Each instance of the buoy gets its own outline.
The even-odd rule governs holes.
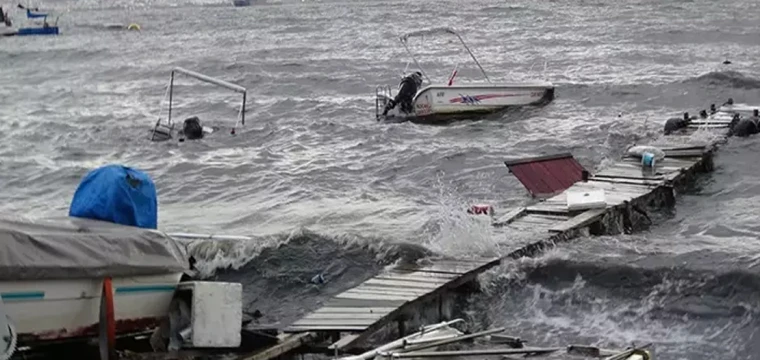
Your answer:
[[[132,23],[128,25],[127,30],[136,30],[140,31],[141,29],[139,25],[135,23]]]

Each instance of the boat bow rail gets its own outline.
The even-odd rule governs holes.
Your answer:
[[[411,32],[403,35],[400,37],[400,41],[423,75],[431,84],[432,82],[423,69],[414,55],[408,47],[408,40],[412,37],[422,37],[430,35],[448,34],[457,37],[462,45],[476,64],[484,77],[490,84],[492,82],[485,71],[460,34],[451,28],[447,27],[439,27],[437,28],[433,28]]]

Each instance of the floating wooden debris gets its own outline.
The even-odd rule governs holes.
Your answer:
[[[437,334],[421,332],[414,334],[417,340],[413,345],[409,343],[408,338],[396,340],[357,356],[350,356],[337,359],[340,360],[401,359],[466,357],[481,357],[489,355],[518,355],[534,357],[553,354],[564,354],[596,358],[604,357],[609,360],[652,360],[650,345],[620,350],[601,349],[597,347],[584,345],[573,345],[562,347],[525,347],[523,341],[515,337],[508,337],[511,341],[503,341],[504,337],[497,334],[503,332],[505,328],[496,328],[469,334],[464,334],[455,330],[449,333],[440,340],[436,340]],[[457,350],[435,350],[439,347],[478,338],[488,338],[489,336],[492,344],[507,344],[509,348],[496,348],[481,345],[481,348]],[[437,330],[454,329],[452,325],[457,322],[461,322],[461,318],[459,321],[448,322],[435,325]]]

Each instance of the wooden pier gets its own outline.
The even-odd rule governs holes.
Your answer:
[[[494,225],[530,234],[528,243],[515,245],[515,249],[502,258],[450,259],[431,260],[428,264],[416,266],[410,265],[389,269],[357,286],[337,295],[320,308],[283,329],[287,340],[248,359],[267,360],[293,349],[303,336],[329,340],[329,350],[335,353],[349,351],[382,328],[395,323],[402,323],[418,305],[425,304],[427,309],[438,305],[438,319],[426,319],[431,322],[444,320],[441,308],[447,291],[472,281],[481,273],[499,264],[503,260],[535,255],[556,244],[588,234],[595,235],[634,232],[650,224],[647,209],[674,206],[676,192],[693,181],[696,175],[713,170],[713,154],[719,144],[726,140],[732,117],[731,111],[721,111],[709,117],[692,121],[678,134],[664,137],[646,144],[665,154],[663,158],[644,166],[641,157],[628,155],[595,173],[585,170],[569,153],[506,161],[506,165],[528,190],[535,200],[530,205],[508,212],[494,221]],[[603,194],[603,204],[579,210],[568,205],[568,197],[584,196],[590,194]],[[692,136],[697,131],[711,136]]]
[[[433,260],[423,266],[406,265],[389,269],[355,287],[337,295],[320,308],[284,329],[285,333],[312,332],[353,332],[358,334],[339,341],[333,348],[347,348],[362,341],[388,324],[409,318],[408,310],[416,305],[430,304],[438,309],[438,318],[443,317],[443,297],[445,292],[474,280],[477,275],[500,263],[500,258],[481,258],[479,259],[443,259]]]

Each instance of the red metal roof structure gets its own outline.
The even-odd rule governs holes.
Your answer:
[[[567,189],[575,183],[584,179],[584,172],[587,180],[588,174],[581,164],[576,161],[570,152],[551,155],[505,161],[505,165],[509,168],[510,172],[526,187],[533,197],[545,197],[554,195]]]

